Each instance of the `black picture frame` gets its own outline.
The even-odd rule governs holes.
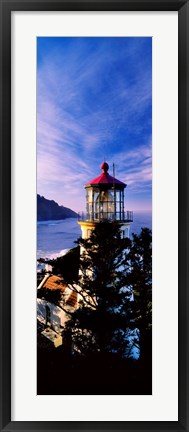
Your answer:
[[[0,258],[1,267],[0,304],[1,311],[0,340],[1,345],[0,366],[1,375],[0,394],[0,426],[2,431],[41,431],[74,430],[115,431],[122,430],[138,432],[143,430],[158,431],[189,431],[189,347],[188,337],[189,331],[188,319],[189,303],[188,287],[189,273],[189,226],[188,222],[189,216],[189,201],[188,197],[189,185],[189,44],[189,0],[129,0],[79,1],[49,0],[18,1],[0,0],[1,57],[0,61],[1,69],[0,83],[1,87],[0,107],[1,121],[0,160],[1,168],[0,195],[1,199],[0,216],[1,239]],[[33,422],[11,422],[11,270],[11,140],[11,11],[62,11],[66,10],[113,11],[127,10],[140,11],[178,11],[179,59],[178,57],[179,73],[179,161],[178,167],[179,177],[179,224],[178,228],[179,236],[179,300],[178,305],[179,327],[179,383],[178,387],[179,415],[178,421],[174,422],[123,421],[103,422],[96,421],[68,422]]]

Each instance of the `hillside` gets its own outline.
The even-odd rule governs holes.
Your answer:
[[[43,196],[37,195],[37,220],[39,221],[54,220],[59,220],[69,218],[76,218],[78,217],[77,213],[72,210],[68,208],[63,206],[59,206],[55,201],[44,198]]]

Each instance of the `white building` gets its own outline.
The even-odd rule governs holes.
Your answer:
[[[37,317],[38,323],[42,329],[42,335],[46,337],[55,345],[53,346],[58,346],[63,343],[62,338],[62,331],[66,321],[67,321],[69,316],[69,312],[72,312],[77,307],[78,299],[77,293],[69,288],[64,282],[63,279],[57,276],[48,274],[44,276],[44,277],[37,290],[41,294],[37,298]]]

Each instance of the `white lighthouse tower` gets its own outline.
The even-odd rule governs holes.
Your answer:
[[[108,173],[109,167],[108,162],[103,162],[100,168],[102,171],[100,175],[92,180],[85,184],[86,194],[86,215],[83,213],[80,217],[78,222],[81,227],[83,239],[89,238],[91,231],[96,227],[99,222],[104,221],[110,222],[115,220],[120,223],[123,238],[124,237],[129,237],[130,224],[133,220],[133,211],[125,211],[124,206],[124,190],[127,185]]]

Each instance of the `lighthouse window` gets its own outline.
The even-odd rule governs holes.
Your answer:
[[[92,189],[89,189],[89,201],[92,202]]]
[[[120,201],[120,191],[116,191],[116,201]]]
[[[113,188],[110,190],[98,190],[94,191],[93,197],[94,201],[94,218],[97,219],[112,219],[110,220],[116,219],[118,220],[123,219],[123,214],[122,216],[123,208],[123,202],[121,206],[121,197],[123,196],[122,191],[118,190],[114,190]],[[93,211],[93,209],[90,210]]]
[[[103,189],[98,187],[93,187],[87,188],[86,193],[86,206],[87,220],[108,220],[106,219],[112,220],[116,219],[117,220],[124,220],[124,190],[117,189],[113,186],[109,188],[105,185],[104,185]]]
[[[86,192],[86,201],[88,202],[92,202],[92,187],[91,189],[87,189]]]
[[[94,191],[94,200],[96,200],[99,194],[99,190],[98,189]]]

